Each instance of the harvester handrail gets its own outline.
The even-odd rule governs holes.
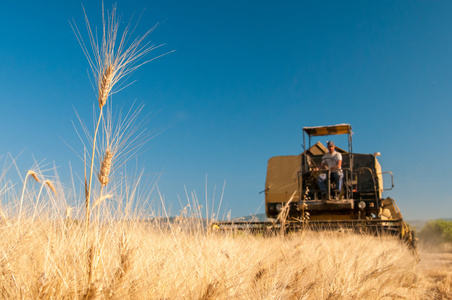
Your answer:
[[[393,173],[390,171],[387,171],[385,172],[378,173],[382,175],[384,174],[388,174],[388,172],[391,176],[391,188],[386,188],[388,189],[383,188],[384,191],[391,190],[394,188]]]

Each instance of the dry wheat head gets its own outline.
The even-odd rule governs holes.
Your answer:
[[[99,80],[99,97],[98,95],[99,107],[101,108],[105,105],[111,90],[112,86],[112,82],[114,75],[114,66],[110,63],[107,68],[105,70],[102,75],[101,80]]]
[[[45,180],[45,185],[46,183],[48,187],[52,190],[55,195],[57,195],[57,193],[55,187],[50,180]]]
[[[100,171],[98,176],[99,182],[100,182],[102,186],[106,186],[108,184],[109,180],[109,175],[111,171],[111,166],[112,162],[113,154],[110,150],[107,150],[104,157],[103,162],[102,160]]]
[[[27,172],[27,176],[30,175],[34,178],[36,182],[40,182],[39,178],[37,176],[36,172],[32,171],[34,170],[30,170]]]

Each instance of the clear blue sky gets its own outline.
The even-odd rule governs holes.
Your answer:
[[[267,160],[273,156],[301,153],[302,127],[350,123],[354,131],[354,151],[361,153],[381,152],[382,169],[395,173],[395,189],[385,195],[395,198],[406,219],[452,218],[451,167],[452,140],[451,135],[452,85],[452,1],[128,1],[116,2],[125,22],[134,13],[143,15],[136,32],[141,34],[159,21],[160,25],[150,38],[155,44],[166,43],[165,47],[151,54],[156,55],[172,50],[177,51],[140,68],[130,79],[138,81],[115,96],[115,103],[128,106],[135,100],[146,105],[146,112],[157,113],[148,126],[152,129],[170,126],[165,132],[148,143],[149,149],[138,158],[139,165],[146,168],[145,174],[162,174],[158,185],[175,214],[179,209],[177,194],[184,198],[184,185],[204,199],[206,175],[209,195],[217,185],[217,198],[225,179],[226,185],[223,207],[235,216],[254,214],[262,202]],[[88,65],[68,22],[73,18],[85,34],[81,1],[25,1],[3,1],[0,13],[0,94],[1,100],[0,155],[23,153],[18,161],[23,173],[32,165],[32,156],[38,161],[56,162],[63,181],[68,180],[69,162],[76,173],[83,174],[82,164],[63,140],[76,148],[80,145],[70,120],[76,121],[75,108],[88,123],[92,118],[92,106],[97,103],[87,73]],[[85,1],[84,5],[92,24],[100,25],[101,1]],[[110,8],[113,2],[105,1],[105,7]]]

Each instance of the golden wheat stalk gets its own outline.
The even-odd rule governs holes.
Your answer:
[[[37,214],[36,213],[38,208],[39,200],[43,189],[46,184],[55,195],[56,197],[57,193],[55,187],[53,184],[50,180],[45,180],[42,184],[37,197],[36,201],[35,208],[33,216]],[[35,179],[38,178],[36,177],[32,175]]]
[[[73,208],[69,206],[68,206],[66,210],[65,215],[66,220],[71,220],[72,218],[72,214]]]
[[[84,299],[89,299],[90,294],[92,294],[92,280],[94,265],[94,258],[95,260],[94,253],[95,250],[94,249],[92,245],[88,250],[87,255],[87,262],[86,260],[87,266],[87,282],[88,288],[86,293]]]
[[[31,176],[36,180],[34,181],[40,182],[40,181],[35,171],[31,170],[28,170],[24,180],[22,192],[20,203],[18,219],[18,231],[20,227],[20,225],[19,227],[21,216],[23,204],[24,195],[27,181],[28,177]]]
[[[86,229],[89,227],[90,201],[92,186],[92,179],[94,171],[94,164],[96,144],[99,127],[103,114],[102,108],[107,102],[108,97],[112,92],[114,86],[120,79],[139,67],[139,65],[133,66],[139,59],[155,47],[149,47],[146,42],[144,47],[140,45],[151,31],[148,32],[142,37],[133,41],[129,47],[125,49],[125,44],[128,40],[129,36],[128,27],[124,30],[119,46],[116,46],[116,42],[120,20],[116,15],[116,6],[108,17],[106,22],[103,8],[102,7],[103,23],[103,32],[101,45],[92,33],[86,14],[85,19],[92,48],[94,58],[92,58],[84,43],[80,33],[74,23],[73,28],[79,42],[87,58],[92,70],[97,83],[100,112],[93,138],[93,146],[91,158],[90,173],[85,195],[86,207]]]
[[[90,283],[90,284],[86,293],[83,298],[83,299],[90,300],[94,300],[103,299],[102,295],[103,291],[103,288],[100,282],[98,281],[97,281]]]
[[[123,235],[119,243],[120,263],[119,268],[116,270],[115,275],[115,279],[118,283],[121,279],[123,279],[130,269],[132,261],[132,258],[134,250],[129,248],[129,243],[125,236]]]
[[[296,192],[298,191],[294,191],[294,192],[287,203],[282,207],[281,211],[278,216],[277,219],[280,223],[280,232],[281,236],[284,236],[286,231],[286,221],[287,221],[290,208],[290,203],[294,200]]]
[[[96,143],[99,126],[100,123],[102,118],[102,113],[103,111],[101,106],[100,112],[95,131],[93,141],[93,145],[91,158],[91,162],[89,179],[89,183],[87,187],[86,186],[86,174],[85,177],[85,200],[86,214],[85,229],[87,233],[89,225],[90,217],[90,200],[92,183],[92,179],[94,171],[94,159],[96,147]]]
[[[103,201],[112,197],[114,195],[108,194],[106,195],[104,195],[99,198],[93,205],[91,209],[94,210],[94,208],[95,208],[100,205]]]
[[[0,209],[0,215],[1,221],[6,223],[8,227],[10,225],[9,221],[7,217],[1,208]]]
[[[130,248],[131,241],[126,238],[124,233],[120,239],[118,246],[119,260],[119,266],[117,266],[113,277],[107,290],[109,297],[114,297],[120,299],[127,297],[127,294],[124,293],[125,288],[124,285],[127,285],[127,275],[132,272],[132,268],[134,261],[136,248]]]
[[[85,204],[86,214],[85,227],[87,233],[90,220],[90,208],[92,189],[92,181],[94,172],[94,163],[96,151],[99,126],[103,116],[103,108],[107,102],[109,96],[125,87],[121,87],[117,90],[114,90],[114,86],[123,78],[127,77],[134,71],[141,66],[149,62],[170,52],[166,53],[143,62],[141,59],[151,51],[161,46],[155,46],[146,40],[155,27],[150,29],[143,35],[134,39],[130,37],[133,30],[130,21],[122,32],[122,35],[118,34],[119,30],[119,26],[122,22],[120,17],[116,13],[116,5],[114,5],[111,13],[104,14],[104,6],[102,2],[102,33],[100,43],[96,32],[94,35],[85,11],[85,21],[91,46],[90,51],[86,46],[81,34],[75,22],[71,22],[71,26],[92,70],[98,93],[98,99],[100,111],[92,142],[91,162],[88,181],[85,173]]]
[[[44,298],[46,294],[46,289],[49,283],[48,277],[47,277],[45,272],[43,272],[40,276],[38,280],[38,294],[37,298],[40,299],[44,299]]]
[[[37,202],[38,202],[43,188],[45,187],[43,186],[48,186],[51,191],[55,194],[56,197],[57,193],[57,192],[54,185],[53,184],[50,180],[45,180],[42,184],[37,198]]]

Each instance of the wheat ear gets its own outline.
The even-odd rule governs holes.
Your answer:
[[[110,150],[106,150],[103,161],[102,161],[99,174],[98,175],[98,179],[101,184],[100,192],[100,196],[98,200],[96,201],[92,207],[93,210],[96,206],[98,206],[104,200],[112,196],[111,195],[103,196],[102,195],[102,188],[108,184],[109,180],[109,175],[111,171],[112,159],[114,155],[113,154]],[[97,218],[99,218],[99,206],[97,209]]]
[[[98,175],[99,182],[101,183],[102,187],[107,185],[109,182],[109,175],[111,171],[111,166],[112,162],[113,154],[110,150],[106,150],[103,161],[102,160],[100,171]]]
[[[108,97],[111,91],[112,86],[112,81],[114,77],[114,67],[111,63],[105,70],[102,75],[102,80],[99,80],[99,97],[98,95],[99,107],[101,108],[106,104]]]
[[[34,170],[30,170],[27,172],[27,176],[29,175],[33,177],[34,178],[36,182],[40,182],[39,178],[37,176],[36,172],[32,171]]]

